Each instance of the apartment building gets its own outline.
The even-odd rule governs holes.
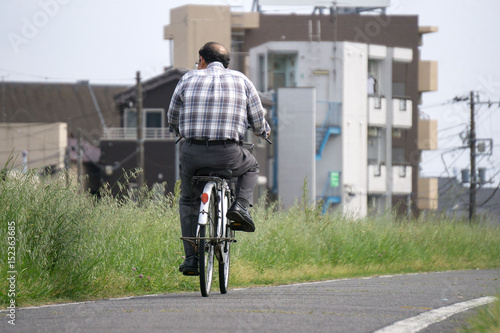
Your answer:
[[[311,201],[322,202],[325,212],[335,208],[357,217],[380,213],[388,208],[397,207],[404,213],[437,208],[437,179],[419,178],[420,153],[426,149],[437,149],[437,122],[420,118],[418,107],[423,92],[437,90],[437,62],[420,60],[419,52],[424,34],[437,31],[436,27],[418,27],[418,16],[389,16],[377,13],[361,15],[362,10],[330,10],[325,15],[323,10],[306,15],[273,15],[256,12],[248,13],[232,12],[229,6],[200,6],[188,5],[171,10],[171,18],[183,17],[182,22],[175,19],[165,29],[165,39],[174,40],[174,66],[188,66],[197,59],[197,50],[205,41],[214,40],[231,46],[235,69],[245,72],[260,91],[274,97],[275,105],[272,112],[275,144],[269,163],[268,188],[276,192],[286,207],[306,195]]]

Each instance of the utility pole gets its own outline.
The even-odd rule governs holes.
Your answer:
[[[138,187],[141,188],[144,184],[144,147],[143,124],[143,104],[142,87],[141,82],[140,71],[136,71],[136,93],[137,103],[136,107],[137,123],[137,165],[140,170],[137,177]]]
[[[5,108],[5,78],[6,77],[2,76],[2,101],[1,105],[2,111],[2,121],[5,122],[7,121],[7,116]]]
[[[460,102],[469,101],[470,105],[470,131],[468,135],[468,145],[461,148],[469,148],[470,152],[470,180],[464,180],[462,177],[462,182],[466,183],[470,182],[469,199],[469,221],[471,221],[474,217],[476,209],[476,192],[478,187],[487,183],[484,177],[485,173],[480,171],[478,176],[476,165],[476,156],[481,155],[491,155],[493,150],[493,141],[491,138],[487,139],[478,139],[476,136],[475,109],[475,105],[487,105],[490,107],[497,104],[500,108],[500,101],[480,101],[476,92],[471,91],[469,97],[455,97],[452,102]]]
[[[82,139],[81,128],[78,128],[77,135],[78,135],[77,140],[77,180],[81,190],[83,187],[83,178],[82,180],[83,174],[83,164],[82,143]]]
[[[475,108],[474,93],[472,90],[470,93],[470,130],[469,137],[470,159],[470,165],[471,171],[469,201],[469,221],[471,221],[475,215],[476,203],[476,186],[477,182],[476,171],[476,143],[475,120]]]

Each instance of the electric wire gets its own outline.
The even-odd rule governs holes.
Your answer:
[[[59,77],[43,75],[26,73],[18,71],[8,69],[4,68],[0,68],[0,71],[4,71],[13,74],[22,75],[45,80],[47,81],[50,80],[61,80],[76,81],[83,80],[80,78]],[[131,77],[125,78],[120,78],[98,79],[94,79],[91,81],[132,81],[136,78]]]

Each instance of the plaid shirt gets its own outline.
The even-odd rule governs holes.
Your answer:
[[[240,72],[224,68],[220,62],[212,62],[204,70],[194,70],[186,73],[178,83],[172,97],[167,116],[170,124],[179,130],[180,135],[188,139],[198,139],[221,140],[230,139],[238,141],[242,140],[249,125],[258,136],[267,137],[270,131],[270,127],[264,117],[265,113],[256,89],[250,80]]]

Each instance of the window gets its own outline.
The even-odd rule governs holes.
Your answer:
[[[381,78],[380,65],[380,61],[371,59],[368,62],[368,95],[372,95],[379,96],[381,95],[379,87],[380,80]]]
[[[143,127],[148,128],[164,128],[164,109],[143,109]],[[124,114],[124,127],[129,128],[137,128],[137,113],[136,109],[132,109],[126,108]]]
[[[297,83],[296,82],[296,75],[297,53],[269,53],[267,59],[268,82],[267,89],[269,90],[273,89],[276,90],[281,87],[295,87]]]
[[[392,90],[393,97],[407,97],[407,84],[409,79],[408,70],[408,64],[406,63],[393,62]]]
[[[163,109],[151,110],[147,110],[146,108],[145,113],[145,127],[150,128],[162,128],[164,123],[163,122]]]
[[[259,70],[258,77],[259,75],[258,84],[258,90],[262,92],[264,92],[267,90],[266,87],[265,83],[266,77],[265,55],[260,53],[258,62],[259,60],[258,66]]]
[[[137,126],[137,113],[135,109],[131,109],[127,108],[124,113],[124,127],[129,128],[136,128]]]
[[[396,166],[398,165],[402,165],[406,163],[405,156],[406,150],[403,148],[393,148],[392,151],[392,164]]]
[[[404,82],[393,82],[392,85],[392,89],[393,97],[397,98],[398,97],[406,97],[406,83]]]

